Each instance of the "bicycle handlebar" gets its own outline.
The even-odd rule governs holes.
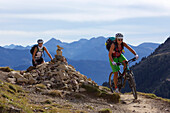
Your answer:
[[[126,64],[132,61],[132,62],[136,61],[136,57],[135,57],[131,59],[124,63],[126,63]],[[118,65],[123,65],[120,63],[115,63]]]

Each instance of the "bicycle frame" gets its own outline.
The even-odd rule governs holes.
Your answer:
[[[126,82],[127,79],[128,81],[133,94],[134,98],[137,99],[137,95],[136,88],[135,80],[134,80],[132,71],[129,69],[128,71],[129,65],[128,63],[132,62],[130,61],[134,61],[137,59],[135,58],[131,59],[130,60],[125,62],[126,64],[126,66],[123,72],[121,73],[120,69],[118,72],[119,74],[118,78],[117,87],[119,88],[119,92],[122,88],[123,87],[124,89]],[[109,84],[111,92],[113,93],[113,84],[114,86],[112,79],[114,73],[112,71],[109,76]],[[117,63],[118,66],[123,64],[121,64],[121,63]],[[124,76],[125,74],[125,78]],[[123,81],[123,85],[122,83]]]
[[[129,68],[128,62],[129,64],[131,61],[135,61],[137,59],[135,57],[131,59],[130,60],[125,62],[126,64],[126,66],[123,72],[121,73],[120,69],[118,72],[119,73],[119,77],[117,77],[121,79],[121,84],[120,82],[121,88],[123,85],[123,89],[125,87],[127,76],[126,71],[127,73],[127,68]],[[124,74],[125,76],[123,83],[122,82],[122,78]],[[123,64],[121,64],[121,63],[117,63],[118,66]],[[129,70],[130,72],[130,69]]]

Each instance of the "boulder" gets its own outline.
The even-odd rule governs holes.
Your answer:
[[[7,78],[7,81],[13,84],[17,83],[16,82],[16,78]]]
[[[35,84],[37,81],[32,77],[30,77],[28,83],[31,84]]]
[[[29,79],[33,76],[29,73],[24,73],[23,76],[27,79]]]
[[[27,72],[29,72],[37,68],[33,66],[30,66],[27,70]]]
[[[9,73],[9,76],[12,76],[16,78],[22,78],[23,77],[19,72],[13,71]]]
[[[19,77],[21,78],[17,78],[17,83],[28,83],[28,79],[27,79],[23,77]]]
[[[84,88],[80,88],[79,91],[81,92],[85,92],[88,91]]]
[[[66,70],[67,72],[68,68],[66,65],[62,64],[58,66],[58,69]]]

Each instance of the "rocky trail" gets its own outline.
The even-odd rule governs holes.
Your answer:
[[[121,102],[120,106],[125,109],[127,109],[125,110],[129,112],[144,113],[169,113],[170,111],[170,103],[157,99],[153,99],[149,97],[145,96],[147,95],[138,94],[138,99],[136,100],[134,100],[134,98],[132,94],[125,94],[123,95],[122,93],[120,100],[121,98]]]

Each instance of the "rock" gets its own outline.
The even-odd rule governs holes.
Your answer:
[[[49,88],[51,87],[51,84],[48,84],[46,85],[48,89]]]
[[[53,82],[56,80],[53,78],[51,78],[50,81]]]
[[[67,72],[68,68],[66,65],[62,64],[63,65],[59,65],[58,68],[64,70],[66,70]]]
[[[28,83],[31,84],[35,84],[37,81],[32,77],[30,77]]]
[[[16,83],[16,78],[7,78],[7,81],[14,84]]]
[[[79,91],[82,92],[86,92],[86,89],[84,88],[80,88]]]
[[[89,81],[92,81],[91,78],[88,78]]]
[[[9,73],[9,76],[12,76],[16,78],[20,78],[23,77],[19,72],[13,71]]]
[[[26,78],[22,77],[18,78],[17,79],[17,83],[28,83],[28,80]]]
[[[38,77],[38,73],[32,73],[32,77]]]
[[[80,80],[80,83],[84,83],[85,81],[84,80]]]
[[[29,72],[37,68],[33,66],[31,66],[25,71],[28,72]]]
[[[27,79],[29,79],[33,76],[29,73],[24,73],[24,75],[23,76]]]
[[[78,82],[75,80],[73,80],[73,84],[76,85],[78,85]]]
[[[73,66],[69,64],[69,68],[74,70],[75,72],[75,70],[74,66]]]

